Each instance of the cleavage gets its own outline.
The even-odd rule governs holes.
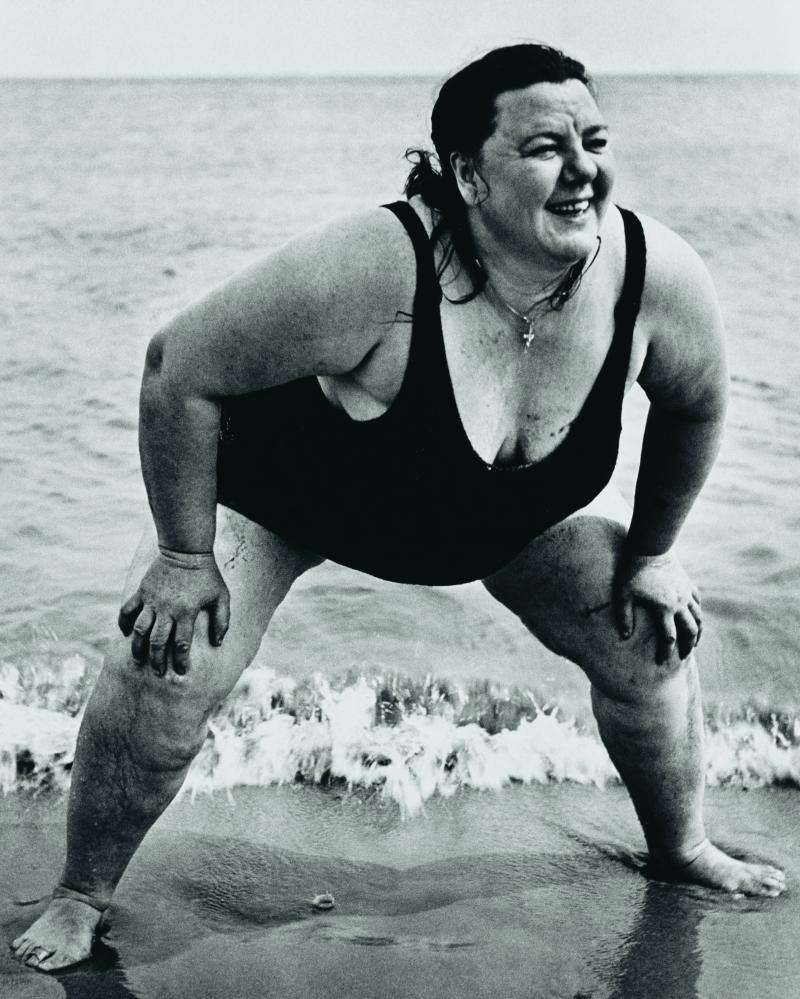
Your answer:
[[[613,328],[599,337],[586,337],[562,321],[563,316],[549,317],[541,324],[540,333],[526,352],[513,332],[480,308],[456,315],[453,309],[464,310],[469,306],[454,306],[443,303],[441,313],[445,354],[456,407],[464,433],[477,456],[486,464],[511,467],[536,463],[551,454],[562,443],[591,391],[613,334]]]

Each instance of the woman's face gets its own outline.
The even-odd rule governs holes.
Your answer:
[[[614,172],[608,141],[608,129],[589,90],[578,80],[569,80],[563,83],[538,83],[519,90],[504,92],[496,100],[496,129],[484,143],[476,160],[472,162],[474,190],[470,193],[462,182],[462,192],[471,197],[476,210],[471,217],[492,241],[521,257],[539,260],[544,266],[561,267],[590,255],[595,250],[597,236],[610,199]],[[469,173],[468,165],[462,179]]]

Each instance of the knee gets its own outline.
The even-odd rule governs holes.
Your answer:
[[[86,712],[84,723],[88,736],[108,750],[110,744],[126,755],[133,766],[145,772],[162,773],[184,771],[205,742],[209,714],[208,703],[188,677],[177,677],[170,671],[163,677],[158,677],[147,667],[132,665],[129,660],[123,664],[110,661],[99,678]]]
[[[688,675],[695,667],[692,655],[682,660],[675,649],[665,662],[657,662],[658,637],[655,628],[641,611],[634,633],[628,640],[621,637],[614,621],[608,621],[588,647],[578,663],[599,693],[616,701],[632,704],[654,704],[665,698],[671,698],[676,685],[683,685]]]

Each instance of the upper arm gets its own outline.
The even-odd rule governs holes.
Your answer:
[[[640,313],[646,325],[648,346],[639,381],[653,404],[689,419],[706,420],[722,419],[727,400],[728,380],[723,325],[717,296],[707,269],[695,251],[679,236],[654,220],[643,219],[647,243],[647,270]]]
[[[399,310],[409,310],[415,287],[414,253],[407,235],[393,214],[384,209],[376,209],[336,221],[297,237],[182,312],[151,340],[146,371],[159,373],[188,393],[206,397],[231,395],[266,388],[311,374],[336,374],[354,370],[385,335]]]

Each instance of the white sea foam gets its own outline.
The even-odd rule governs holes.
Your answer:
[[[561,716],[557,706],[539,706],[529,691],[483,684],[462,688],[382,674],[352,675],[335,682],[318,675],[302,683],[259,666],[246,673],[223,708],[212,718],[207,741],[191,768],[184,786],[184,794],[222,793],[241,785],[265,786],[284,783],[333,784],[395,804],[407,817],[419,813],[431,796],[451,796],[464,787],[496,791],[515,783],[570,782],[601,787],[619,779],[595,731]],[[23,673],[6,663],[0,665],[0,787],[5,792],[23,788],[66,788],[82,709],[75,691],[87,689],[88,664],[79,656],[71,656],[54,675],[30,665]],[[743,708],[735,717],[710,714],[707,726],[708,784],[751,787],[782,783],[800,787],[800,720]]]
[[[297,702],[305,707],[305,717],[289,715],[286,705],[277,710],[271,706],[274,694],[264,699],[262,717],[253,716],[252,690],[248,690],[247,710],[242,713],[235,693],[232,707],[213,721],[211,737],[191,769],[184,789],[192,794],[244,784],[264,784],[302,780],[315,783],[340,782],[352,788],[368,789],[397,804],[405,814],[416,814],[433,794],[448,796],[465,787],[499,790],[512,782],[531,783],[568,780],[601,786],[614,778],[614,770],[603,747],[591,736],[580,732],[574,723],[559,719],[556,711],[537,710],[531,702],[527,707],[533,717],[522,719],[514,731],[506,729],[491,734],[474,721],[464,723],[460,715],[469,696],[465,693],[462,703],[437,698],[432,683],[417,702],[404,709],[390,726],[380,719],[381,694],[387,690],[381,679],[361,677],[337,691],[322,677],[295,691]],[[286,681],[274,678],[276,688],[286,694]],[[433,711],[425,701],[437,703]]]

